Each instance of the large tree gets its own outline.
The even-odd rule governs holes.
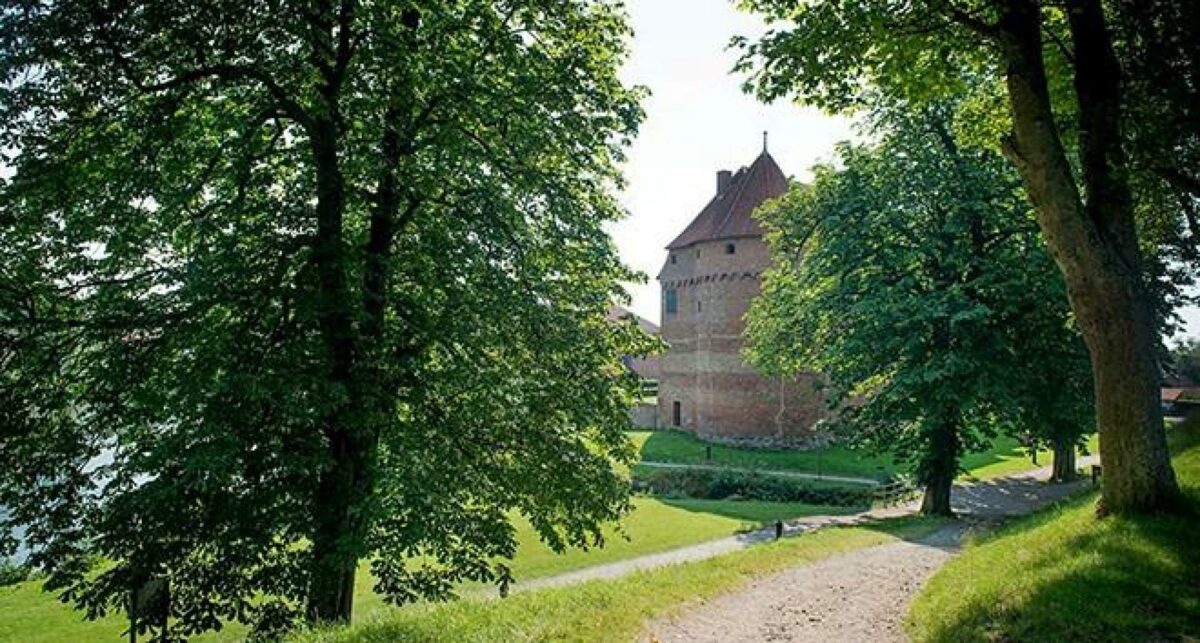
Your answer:
[[[751,357],[759,366],[785,373],[816,369],[827,377],[836,430],[853,441],[909,461],[925,491],[923,513],[950,515],[950,490],[962,455],[985,448],[998,433],[1054,434],[1070,453],[1089,423],[1088,410],[1073,399],[1090,378],[1081,339],[1071,326],[1062,282],[1042,244],[1016,177],[998,154],[959,146],[952,133],[946,108],[908,113],[898,108],[883,116],[878,145],[840,147],[840,168],[820,167],[812,184],[798,187],[764,214],[774,262],[750,317]],[[1066,457],[1061,466],[1073,466],[1073,458]]]
[[[648,340],[631,324],[609,323],[605,313],[632,274],[622,267],[602,225],[619,217],[617,162],[640,120],[639,93],[617,79],[629,32],[620,6],[607,0],[199,2],[85,0],[53,3],[9,2],[0,14],[0,147],[13,173],[0,184],[0,502],[6,509],[0,546],[14,546],[7,527],[19,524],[50,585],[93,616],[124,605],[128,590],[152,575],[170,579],[173,633],[190,635],[236,619],[270,631],[296,621],[349,620],[359,562],[369,558],[378,591],[394,602],[445,596],[462,580],[510,582],[504,559],[515,553],[513,514],[522,513],[553,548],[599,544],[599,525],[627,509],[627,484],[611,464],[633,454],[622,432],[636,385],[623,375],[620,357],[645,351]]]
[[[1126,143],[1129,139],[1126,68],[1148,75],[1163,71],[1156,65],[1123,65],[1117,53],[1110,6],[1099,0],[1069,0],[1063,4],[1029,0],[928,0],[900,5],[887,1],[797,3],[793,0],[746,0],[743,5],[789,25],[746,47],[743,68],[756,70],[751,83],[767,100],[791,95],[832,109],[850,109],[860,102],[867,86],[914,101],[967,93],[973,86],[1002,77],[1008,116],[1001,125],[1000,147],[1019,172],[1046,242],[1063,275],[1074,314],[1088,346],[1093,368],[1096,406],[1105,471],[1101,511],[1124,512],[1170,507],[1179,493],[1167,451],[1159,399],[1159,339],[1154,298],[1145,278],[1143,254],[1138,241]],[[1144,41],[1125,43],[1140,52],[1153,44]]]

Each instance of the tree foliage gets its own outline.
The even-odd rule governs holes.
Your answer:
[[[0,529],[22,524],[34,559],[65,599],[95,615],[123,606],[128,590],[150,575],[170,578],[173,633],[190,635],[236,619],[273,632],[299,619],[349,619],[356,565],[369,558],[378,590],[394,602],[447,596],[458,581],[510,582],[504,560],[515,552],[512,512],[523,514],[553,548],[600,544],[599,526],[627,510],[627,485],[611,465],[633,455],[622,432],[635,387],[619,359],[651,348],[633,324],[607,322],[605,312],[631,278],[601,226],[619,217],[617,162],[640,121],[639,92],[617,79],[629,32],[619,5],[605,0],[194,2],[84,0],[64,3],[12,2],[0,14],[0,148],[14,173],[0,184],[0,504],[10,509]]]
[[[953,137],[946,107],[913,113],[898,108],[886,113],[878,145],[841,145],[839,167],[818,166],[813,184],[798,187],[764,214],[774,261],[749,321],[753,361],[769,370],[786,373],[814,370],[827,376],[836,429],[853,441],[908,461],[926,490],[925,512],[949,514],[949,491],[963,453],[984,449],[998,433],[1036,432],[1040,436],[1064,439],[1071,448],[1090,425],[1089,370],[1083,343],[1071,322],[1062,282],[1044,248],[1014,172],[993,152],[961,146]]]
[[[1172,301],[1181,294],[1173,280],[1192,271],[1173,262],[1192,253],[1190,233],[1180,234],[1190,200],[1171,208],[1153,167],[1162,165],[1141,141],[1158,140],[1148,119],[1187,125],[1194,110],[1194,26],[1173,21],[1194,14],[1179,0],[1157,3],[1116,3],[1103,0],[923,0],[911,3],[768,0],[744,0],[741,5],[780,24],[757,42],[737,41],[745,52],[739,68],[751,73],[747,86],[766,100],[788,96],[838,111],[860,107],[871,89],[893,100],[920,106],[951,99],[986,118],[968,128],[992,141],[1018,172],[1049,250],[1062,273],[1075,318],[1089,349],[1094,374],[1096,407],[1105,471],[1101,512],[1155,511],[1174,506],[1179,491],[1170,463],[1159,404],[1161,337]],[[1181,74],[1151,93],[1163,101],[1146,101],[1138,92],[1170,67]],[[1162,138],[1179,147],[1181,161],[1195,136],[1184,131]],[[1153,50],[1155,34],[1168,34],[1165,45],[1176,65],[1170,66]],[[1159,250],[1175,241],[1182,248],[1162,255]]]

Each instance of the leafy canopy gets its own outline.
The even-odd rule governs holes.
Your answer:
[[[752,361],[766,369],[787,374],[812,369],[827,376],[831,404],[839,410],[833,426],[854,442],[894,454],[911,465],[926,486],[947,473],[936,435],[951,426],[950,467],[963,452],[983,449],[997,433],[1067,431],[1073,440],[1090,425],[1090,373],[1083,343],[1072,326],[1061,279],[1040,240],[1016,176],[997,153],[961,145],[951,133],[950,107],[922,110],[876,109],[874,122],[880,142],[873,145],[840,145],[838,166],[817,166],[813,183],[797,187],[762,214],[774,260],[749,319]]]
[[[553,548],[599,544],[599,525],[628,509],[627,485],[611,465],[633,455],[622,433],[635,388],[619,359],[652,347],[635,326],[606,321],[608,305],[626,297],[618,282],[639,278],[621,265],[603,226],[619,217],[617,164],[640,120],[639,91],[618,80],[629,33],[620,5],[603,0],[336,2],[82,2],[15,2],[0,12],[0,150],[14,173],[0,181],[0,501],[0,549],[15,547],[8,530],[18,524],[51,586],[92,615],[123,607],[127,590],[149,574],[170,578],[175,633],[196,633],[236,619],[272,632],[297,619],[331,567],[349,571],[369,557],[379,590],[395,601],[444,596],[462,579],[507,583],[515,541],[510,512],[524,514]]]

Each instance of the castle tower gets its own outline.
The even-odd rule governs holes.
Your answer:
[[[668,258],[658,276],[661,288],[661,336],[669,346],[662,358],[658,397],[660,425],[687,430],[704,437],[727,440],[800,441],[812,436],[812,427],[823,415],[823,403],[812,384],[813,375],[796,378],[764,377],[743,361],[745,316],[753,299],[759,294],[761,275],[770,262],[761,227],[751,214],[759,205],[788,191],[788,180],[768,151],[764,150],[752,164],[735,172],[718,171],[715,196],[678,237],[667,246]]]

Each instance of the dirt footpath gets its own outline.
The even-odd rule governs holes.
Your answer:
[[[645,640],[668,642],[793,641],[906,641],[902,623],[910,601],[924,582],[956,552],[967,530],[1030,511],[1084,489],[1084,482],[1053,486],[1037,481],[1049,472],[1041,471],[969,485],[956,485],[953,496],[956,511],[965,518],[922,539],[892,543],[848,552],[814,563],[797,567],[758,580],[737,591],[694,606],[676,618],[655,621],[647,627]]]

